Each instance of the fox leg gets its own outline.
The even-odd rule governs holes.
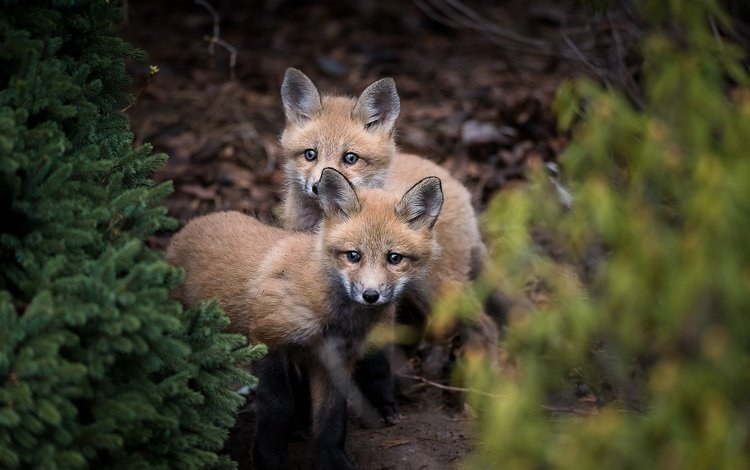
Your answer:
[[[426,324],[429,307],[424,298],[414,292],[410,292],[401,299],[396,310],[397,324],[406,328],[401,328],[405,335],[395,336],[395,344],[390,344],[388,353],[384,348],[368,352],[357,362],[353,378],[364,399],[362,418],[367,426],[374,426],[377,420],[383,419],[387,425],[395,425],[400,419],[396,398],[396,383],[392,371],[400,368],[406,360],[416,352]],[[373,416],[373,410],[379,416]]]
[[[288,468],[287,453],[288,438],[295,411],[295,402],[294,395],[289,378],[289,367],[287,359],[282,353],[270,351],[255,366],[255,372],[258,378],[257,398],[259,403],[258,415],[253,452],[253,467],[259,470]]]
[[[313,468],[319,470],[354,469],[345,453],[346,426],[347,416],[347,393],[351,383],[351,369],[348,365],[349,359],[346,351],[347,341],[342,338],[327,338],[316,361],[311,361],[308,369],[311,394],[313,424],[311,449]]]
[[[400,419],[395,398],[394,380],[388,355],[384,348],[368,352],[356,365],[353,378],[363,398],[363,404],[362,417],[366,423],[371,424],[379,418],[383,419],[387,425],[395,425]]]

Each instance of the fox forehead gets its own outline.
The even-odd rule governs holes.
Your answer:
[[[353,215],[346,220],[338,223],[330,221],[326,225],[327,243],[330,248],[336,250],[356,250],[370,257],[382,258],[385,262],[385,254],[391,251],[420,260],[427,260],[431,258],[434,252],[434,240],[432,231],[427,229],[415,230],[409,227],[406,222],[397,215],[395,209],[400,199],[383,190],[372,189],[365,191],[358,191],[363,211]]]

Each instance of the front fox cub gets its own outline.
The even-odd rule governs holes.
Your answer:
[[[287,123],[281,137],[284,160],[285,182],[282,219],[286,228],[300,230],[314,230],[321,218],[322,211],[318,202],[318,187],[321,171],[326,167],[336,168],[356,186],[383,188],[390,192],[401,193],[425,176],[437,176],[442,180],[445,202],[440,218],[435,227],[436,237],[441,249],[441,255],[430,275],[406,295],[404,307],[399,309],[399,320],[423,326],[429,312],[440,294],[463,291],[481,268],[486,253],[469,193],[464,186],[443,168],[421,157],[398,152],[394,139],[395,125],[400,112],[400,102],[393,79],[381,79],[368,86],[357,99],[340,96],[322,96],[309,78],[298,70],[289,67],[285,74],[281,92]],[[462,327],[463,342],[492,354],[495,350],[497,339],[496,325],[486,314],[480,313],[473,323]],[[381,410],[387,419],[392,410]]]
[[[345,177],[333,169],[324,169],[318,182],[317,191],[323,221],[317,234],[296,233],[264,225],[255,219],[237,212],[223,212],[196,218],[175,235],[167,251],[167,260],[186,269],[185,281],[176,293],[184,303],[191,304],[202,299],[217,298],[230,318],[230,329],[247,335],[251,341],[267,343],[269,354],[257,364],[259,412],[253,454],[255,468],[271,469],[285,466],[287,438],[295,413],[304,407],[306,399],[311,402],[313,427],[312,456],[314,466],[321,469],[352,468],[344,452],[346,413],[346,394],[355,362],[362,354],[366,335],[376,323],[391,321],[398,297],[421,281],[432,268],[440,250],[432,231],[444,202],[440,180],[434,176],[420,181],[399,197],[382,190],[355,189]],[[310,397],[300,397],[300,390],[309,388]]]

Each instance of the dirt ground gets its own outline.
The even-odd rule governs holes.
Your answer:
[[[123,26],[125,38],[148,53],[147,62],[129,64],[137,101],[128,109],[137,143],[150,142],[156,150],[170,155],[167,165],[156,173],[156,180],[174,180],[175,192],[165,200],[170,213],[183,224],[195,215],[218,210],[237,209],[273,223],[282,178],[278,137],[284,125],[279,89],[285,68],[294,66],[308,74],[322,91],[356,95],[377,78],[393,76],[402,101],[397,140],[402,149],[428,157],[449,168],[470,190],[480,212],[493,194],[521,179],[528,161],[556,161],[568,138],[557,134],[551,100],[560,81],[581,71],[581,63],[547,51],[545,44],[559,45],[561,28],[587,23],[576,2],[532,1],[466,2],[479,16],[448,8],[445,1],[368,0],[357,2],[312,2],[273,0],[248,2],[215,0],[210,3],[220,23],[217,36],[212,15],[204,1],[152,2],[127,1],[127,21]],[[354,419],[349,425],[347,450],[360,469],[454,469],[472,449],[469,415],[457,399],[431,385],[418,383],[409,400],[401,403],[402,423],[382,429],[365,429]],[[248,468],[247,452],[252,438],[253,399],[240,414],[226,450],[244,468]],[[304,468],[304,442],[292,447],[298,463]],[[152,245],[161,249],[168,243],[169,233],[151,238]],[[160,72],[148,81],[148,64],[158,65]],[[415,359],[415,374],[427,374],[419,364],[424,355]],[[445,377],[433,377],[429,380],[444,381]],[[206,41],[215,35],[219,41]]]
[[[347,428],[347,453],[356,468],[367,470],[401,469],[407,470],[456,468],[472,449],[471,430],[471,421],[466,412],[449,412],[444,408],[442,395],[434,390],[423,389],[414,392],[412,400],[400,403],[401,421],[393,426],[368,427],[355,417],[352,408]],[[256,410],[255,401],[251,397],[239,416],[225,449],[233,459],[239,463],[239,470],[251,470],[250,445],[253,439]],[[291,442],[289,450],[293,468],[308,468],[308,441],[304,434],[299,433]]]

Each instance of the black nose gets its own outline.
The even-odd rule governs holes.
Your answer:
[[[318,182],[317,182],[312,185],[312,189],[313,193],[317,195],[318,193]]]
[[[362,294],[363,299],[368,303],[375,303],[379,298],[379,294],[376,290],[372,289],[366,289]]]

